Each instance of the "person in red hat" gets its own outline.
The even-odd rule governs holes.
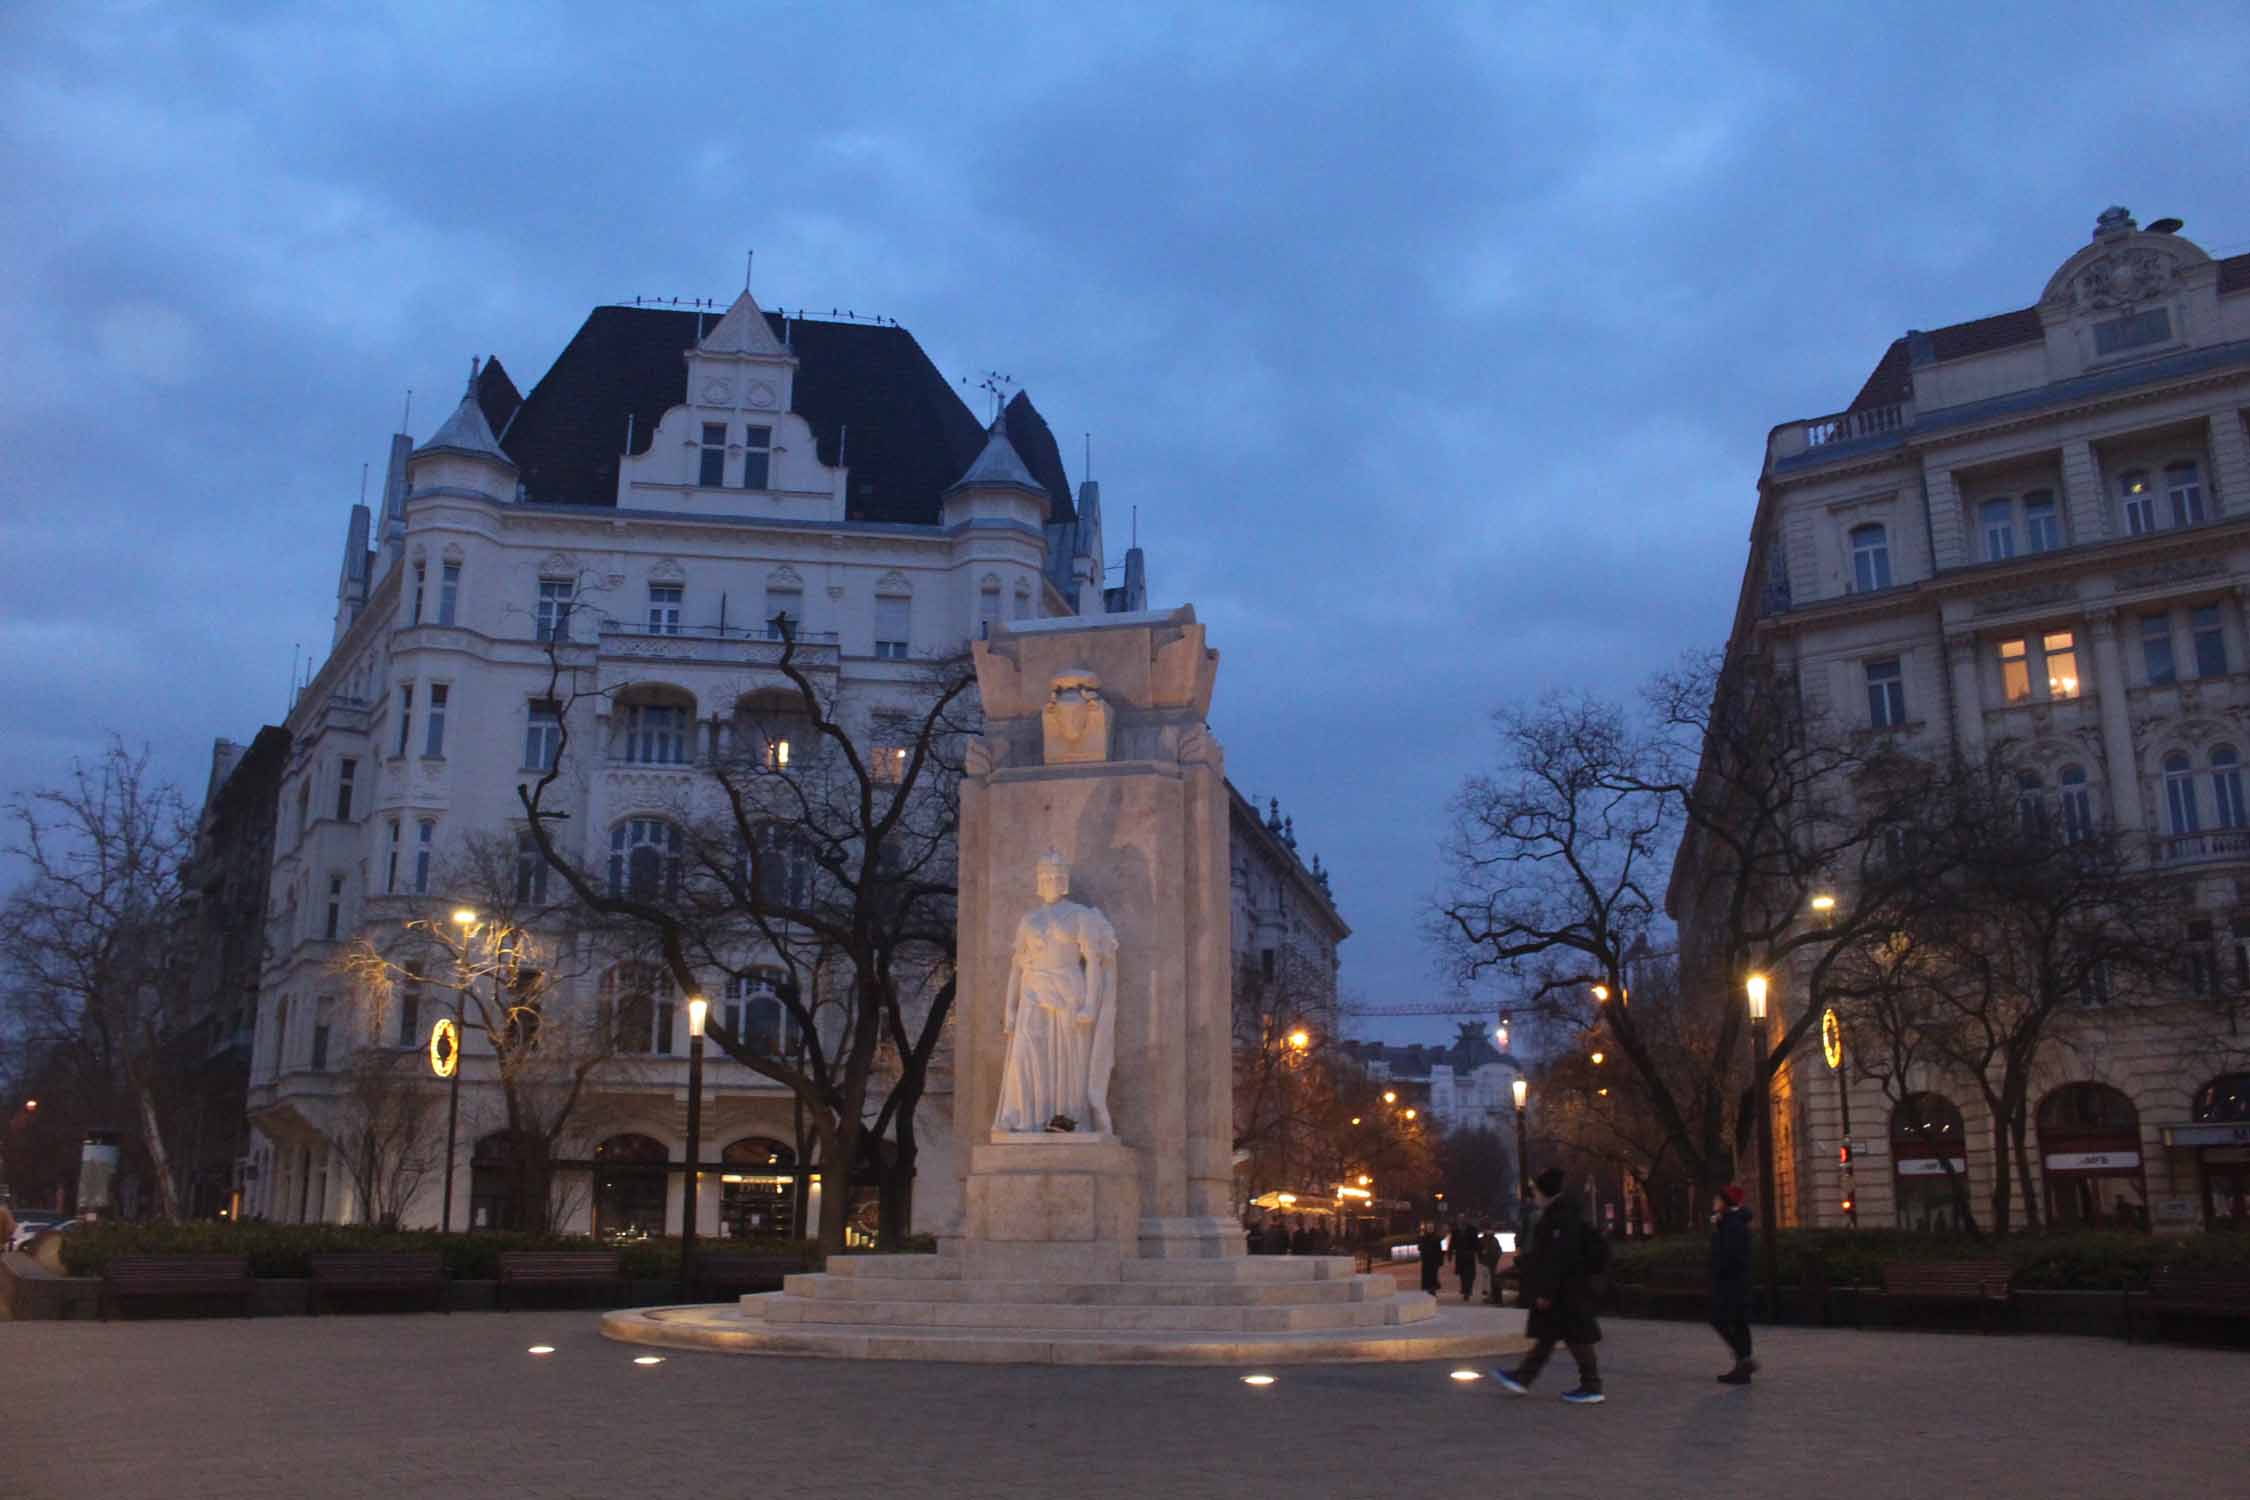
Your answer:
[[[1739,1184],[1729,1184],[1714,1198],[1711,1254],[1712,1324],[1736,1357],[1732,1369],[1716,1377],[1722,1384],[1747,1385],[1758,1365],[1753,1358],[1748,1315],[1752,1266],[1750,1212],[1744,1205],[1745,1192]]]

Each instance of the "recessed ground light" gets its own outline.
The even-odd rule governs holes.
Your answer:
[[[662,1356],[644,1355],[636,1357],[633,1362],[637,1365],[646,1366],[653,1366],[664,1362]]]
[[[1256,1387],[1269,1386],[1274,1383],[1274,1377],[1269,1374],[1258,1373],[1242,1377],[1242,1383]]]
[[[536,1356],[543,1356],[553,1354],[555,1350],[554,1346],[542,1345],[529,1346],[527,1353]]]
[[[1479,1380],[1483,1377],[1480,1371],[1469,1369],[1458,1369],[1450,1372],[1450,1377],[1453,1381],[1465,1383]]]

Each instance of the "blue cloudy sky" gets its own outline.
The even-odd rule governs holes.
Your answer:
[[[763,301],[895,316],[951,375],[997,367],[1027,386],[1072,458],[1088,430],[1113,532],[1136,505],[1158,602],[1193,602],[1225,656],[1215,720],[1243,789],[1280,799],[1329,866],[1350,922],[1346,984],[1377,1003],[1441,993],[1417,930],[1448,790],[1488,753],[1486,712],[1560,686],[1615,692],[1726,628],[1766,429],[1841,406],[1898,333],[2026,305],[2107,203],[2178,217],[2215,254],[2250,250],[2250,11],[2239,5],[756,5],[219,4],[19,0],[0,19],[0,692],[0,795],[54,780],[117,728],[199,793],[212,737],[246,737],[282,712],[293,643],[325,642],[345,512],[413,387],[417,437],[440,419],[474,354],[496,353],[528,388],[594,304],[638,295],[727,297],[753,245]]]

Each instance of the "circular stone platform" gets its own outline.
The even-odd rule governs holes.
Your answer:
[[[600,1331],[612,1340],[668,1348],[736,1354],[989,1363],[1080,1364],[1261,1365],[1486,1358],[1517,1352],[1526,1347],[1521,1310],[1450,1305],[1417,1323],[1297,1332],[1014,1329],[855,1324],[773,1324],[725,1303],[618,1310],[605,1316]]]

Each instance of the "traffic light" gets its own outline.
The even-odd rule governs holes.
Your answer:
[[[1839,1165],[1849,1167],[1851,1163],[1851,1145],[1847,1142],[1839,1145]]]

